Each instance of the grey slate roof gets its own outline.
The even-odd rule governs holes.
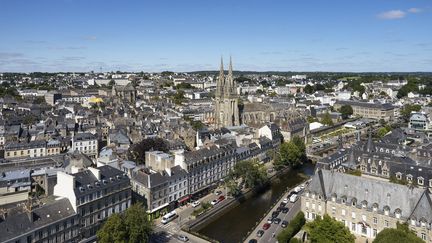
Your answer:
[[[425,191],[424,189],[416,188],[373,179],[325,170],[318,170],[313,177],[311,182],[305,191],[316,193],[330,199],[334,193],[339,198],[346,197],[347,203],[351,203],[354,198],[360,203],[365,199],[369,208],[376,202],[380,211],[387,205],[390,209],[391,214],[397,209],[401,209],[401,216],[408,219],[414,211],[419,215],[425,215],[427,221],[432,223],[432,213],[426,212],[422,212],[423,209],[432,207],[430,200],[421,199]],[[417,210],[415,210],[417,205]]]

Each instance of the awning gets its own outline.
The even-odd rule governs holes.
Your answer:
[[[158,207],[151,210],[147,210],[147,213],[152,213],[161,209],[169,205],[170,204],[166,203]]]
[[[179,203],[182,203],[191,198],[191,195],[188,195],[178,200]]]

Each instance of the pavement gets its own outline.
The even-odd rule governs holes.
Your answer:
[[[277,209],[284,198],[287,198],[288,194],[293,190],[291,190],[286,193],[281,198],[263,219],[246,239],[245,241],[246,243],[253,239],[257,240],[259,242],[265,243],[274,242],[278,242],[276,237],[284,228],[281,227],[281,223],[277,224],[272,223],[269,229],[265,230],[262,237],[258,237],[257,234],[258,230],[263,230],[263,226],[272,215],[271,213]],[[278,216],[281,220],[281,222],[285,220],[289,222],[294,218],[297,213],[300,212],[301,206],[300,201],[300,197],[298,197],[297,201],[293,203],[288,202],[286,206],[290,210],[285,214],[280,212]],[[274,237],[272,236],[274,232]]]

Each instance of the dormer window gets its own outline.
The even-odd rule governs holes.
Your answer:
[[[378,204],[376,203],[374,203],[372,207],[374,212],[376,212],[378,209]]]
[[[413,179],[412,175],[408,174],[410,175],[407,175],[407,181],[411,183],[412,181],[412,177]]]
[[[399,180],[403,179],[402,178],[402,173],[401,172],[397,172],[396,174],[396,178]]]
[[[401,211],[399,208],[395,210],[395,216],[398,220],[401,216]]]
[[[384,213],[387,217],[389,215],[390,209],[388,206],[385,206],[384,209]]]
[[[423,186],[424,184],[424,178],[422,177],[418,177],[417,180],[418,185],[419,185]]]

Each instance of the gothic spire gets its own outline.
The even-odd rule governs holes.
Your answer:
[[[233,79],[233,74],[232,59],[230,55],[229,71],[228,74],[229,79],[232,81]]]
[[[216,97],[220,97],[223,93],[224,81],[224,72],[223,59],[221,56],[220,70],[219,77],[217,81],[216,90]]]

